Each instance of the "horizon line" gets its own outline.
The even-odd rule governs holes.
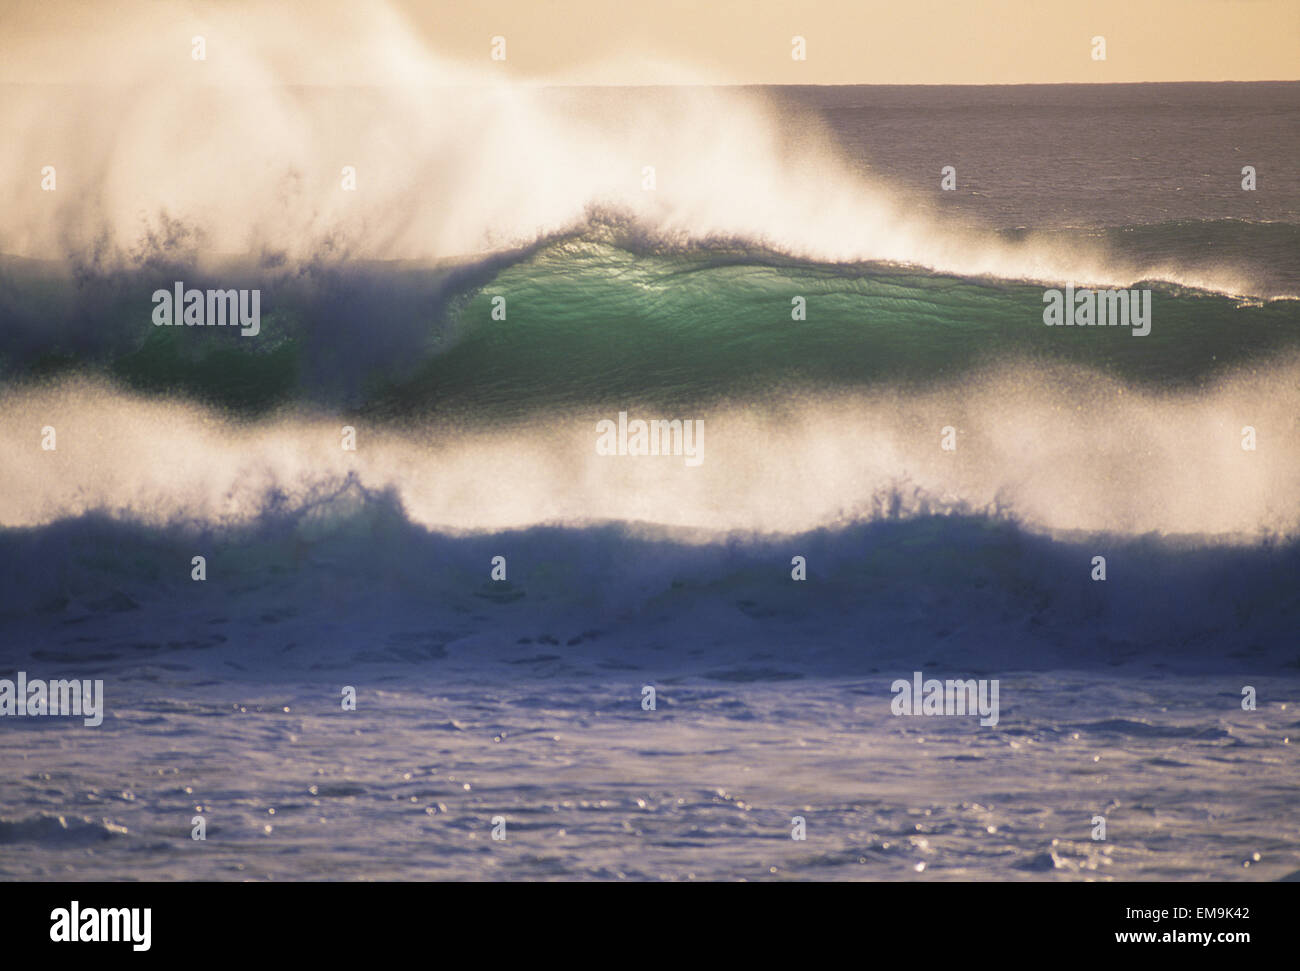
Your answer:
[[[414,87],[491,87],[512,85],[548,88],[612,88],[827,87],[964,87],[975,88],[998,87],[1065,87],[1069,86],[1110,87],[1145,85],[1238,84],[1300,84],[1300,78],[1252,79],[1120,81],[1031,81],[1009,82],[807,82],[735,81],[703,82],[620,82],[546,81],[527,78],[418,84],[408,85]],[[97,80],[46,81],[0,80],[0,85],[62,87],[92,86],[101,87],[140,87],[139,81],[108,82]],[[339,88],[373,88],[398,86],[387,82],[306,82],[276,82],[269,86]],[[195,82],[200,85],[235,87],[246,86],[238,82],[218,80]],[[246,82],[247,86],[265,87],[269,85]]]

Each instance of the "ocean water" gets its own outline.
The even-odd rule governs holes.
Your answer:
[[[56,194],[0,180],[0,535],[0,677],[102,679],[104,720],[0,716],[0,875],[6,879],[1273,880],[1300,875],[1300,641],[1300,83],[1009,87],[312,90],[9,90],[0,117],[10,127],[55,109],[85,121],[74,133],[26,135],[7,151],[24,160],[70,145]],[[154,326],[152,294],[174,286],[261,290],[259,335],[224,327]],[[1069,286],[1151,290],[1151,327],[1044,327],[1044,290]],[[914,677],[997,681],[998,719],[894,714],[894,682]],[[642,418],[701,422],[696,457],[598,455],[597,422]],[[362,191],[340,194],[334,148],[352,136]],[[150,121],[181,103],[204,109],[167,134]],[[269,134],[232,160],[221,147],[251,129]]]

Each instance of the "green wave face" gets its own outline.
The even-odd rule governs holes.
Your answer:
[[[933,388],[989,366],[1080,367],[1147,388],[1178,390],[1206,382],[1236,366],[1288,355],[1300,346],[1300,300],[1245,303],[1231,298],[1151,283],[1150,334],[1138,336],[1128,327],[1044,326],[1044,285],[986,279],[964,279],[896,266],[813,264],[737,248],[644,251],[576,237],[491,261],[448,268],[391,264],[240,278],[238,285],[263,287],[262,333],[253,340],[216,328],[156,328],[149,322],[149,292],[173,277],[191,279],[182,269],[124,277],[93,306],[82,299],[86,289],[28,267],[6,271],[0,302],[0,362],[8,379],[79,370],[104,372],[138,392],[179,394],[252,416],[295,402],[322,404],[379,418],[437,415],[484,421],[556,408],[704,404],[718,400],[878,386]]]
[[[680,405],[787,390],[851,388],[886,383],[908,386],[941,385],[975,369],[1009,362],[1082,365],[1134,384],[1174,389],[1205,381],[1226,368],[1300,346],[1300,301],[1281,300],[1259,305],[1152,284],[1151,332],[1139,337],[1127,327],[1045,326],[1044,286],[988,280],[965,280],[897,268],[813,265],[737,254],[636,254],[610,246],[569,242],[506,269],[469,299],[456,318],[461,337],[452,349],[427,361],[414,378],[377,396],[374,409],[393,413],[464,408],[514,414],[541,407],[638,402]],[[805,319],[794,319],[796,298],[803,298]],[[505,320],[492,319],[500,298],[504,298]]]

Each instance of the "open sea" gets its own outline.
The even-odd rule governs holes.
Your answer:
[[[22,132],[0,155],[0,678],[103,680],[103,719],[0,716],[0,878],[11,880],[1276,880],[1300,875],[1300,82],[979,87],[327,89],[122,91],[3,85],[0,130]],[[260,329],[157,323],[155,292],[181,288],[260,291]],[[1149,290],[1150,326],[1044,326],[1047,290]],[[922,678],[997,681],[998,716],[896,714],[894,682]],[[640,420],[695,422],[694,454],[601,454],[601,430]],[[58,192],[33,192],[41,158],[58,156]],[[355,160],[357,192],[339,191],[340,158]]]

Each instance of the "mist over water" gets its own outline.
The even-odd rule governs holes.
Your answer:
[[[624,405],[630,418],[703,419],[702,464],[691,468],[681,456],[637,457],[597,455],[596,423],[617,411],[541,413],[523,421],[486,427],[439,422],[362,426],[357,452],[341,449],[341,420],[288,412],[257,422],[240,422],[193,404],[124,394],[100,383],[74,382],[4,394],[0,407],[12,419],[0,433],[0,446],[15,458],[0,471],[0,525],[35,526],[95,511],[154,525],[231,526],[251,522],[269,505],[307,507],[351,481],[374,493],[392,492],[411,521],[441,531],[497,531],[543,524],[583,525],[611,520],[721,532],[796,533],[860,521],[941,512],[995,514],[1037,531],[1090,531],[1124,535],[1159,532],[1251,541],[1294,537],[1300,526],[1300,454],[1267,439],[1256,452],[1241,449],[1241,426],[1288,430],[1300,412],[1300,365],[1293,362],[1226,376],[1208,390],[1185,394],[1147,392],[1068,368],[1033,373],[1011,368],[972,377],[949,388],[901,397],[889,390],[734,403],[690,414],[662,414],[650,406]],[[29,429],[47,424],[63,430],[56,452],[31,449]],[[958,432],[955,452],[939,447],[945,426]]]
[[[1149,278],[1239,295],[1275,295],[1243,265],[1183,267],[1175,261],[1120,255],[1098,240],[1033,236],[1015,241],[922,211],[919,193],[863,172],[846,152],[871,132],[842,143],[816,111],[791,111],[789,99],[752,89],[679,86],[708,79],[664,65],[659,69],[674,88],[581,90],[504,84],[488,69],[447,62],[415,42],[397,15],[378,6],[330,8],[338,30],[301,44],[283,14],[211,9],[210,60],[192,62],[186,45],[123,17],[69,72],[80,85],[7,85],[0,107],[0,129],[11,134],[0,149],[0,252],[102,269],[138,265],[161,256],[196,265],[232,253],[275,264],[352,259],[448,259],[506,249],[586,226],[593,210],[619,213],[657,240],[738,240],[812,261],[895,261],[957,274],[1118,286]],[[57,170],[58,191],[39,192],[39,175],[46,164]],[[356,168],[357,191],[341,191],[343,166]],[[15,63],[40,56],[18,43]],[[654,168],[654,191],[645,190],[646,167]],[[331,86],[330,79],[344,77],[352,87]]]

